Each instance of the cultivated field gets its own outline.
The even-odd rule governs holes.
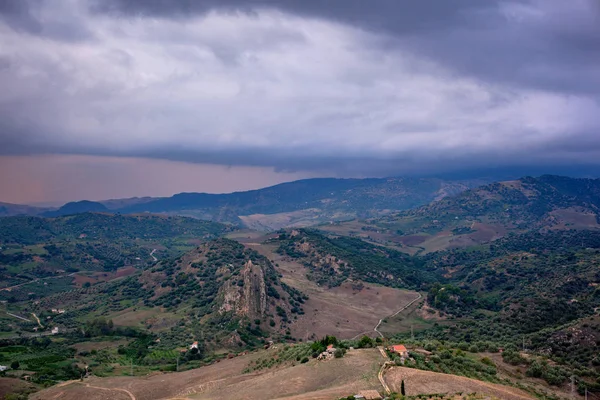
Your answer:
[[[512,387],[484,382],[464,377],[419,370],[401,367],[393,367],[386,372],[384,379],[393,391],[400,392],[400,387],[403,379],[405,383],[406,394],[410,396],[426,393],[430,394],[437,393],[477,393],[492,396],[506,400],[524,400],[535,399],[531,395],[521,390]]]
[[[98,400],[111,399],[122,400],[179,399],[207,399],[254,400],[288,398],[299,400],[304,399],[332,399],[353,394],[360,390],[369,389],[382,390],[381,386],[377,378],[377,373],[384,359],[377,349],[365,349],[349,351],[344,358],[327,361],[312,360],[305,364],[264,370],[246,374],[241,373],[250,361],[265,355],[269,350],[263,350],[198,369],[179,373],[159,374],[143,377],[88,378],[82,382],[75,381],[67,385],[53,387],[33,395],[32,400],[52,399],[63,400]]]

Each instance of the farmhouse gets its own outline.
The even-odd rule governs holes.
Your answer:
[[[52,327],[51,334],[54,335],[59,333],[59,329],[58,327],[54,327],[53,329]]]
[[[399,356],[404,358],[408,358],[408,352],[405,346],[403,345],[393,345],[388,348],[388,349],[390,352],[398,354]]]
[[[6,371],[8,368],[7,366],[1,365],[0,366],[0,372]]]
[[[335,355],[336,349],[331,343],[330,345],[328,345],[325,351],[320,354],[317,358],[317,360],[329,360],[333,359]]]
[[[190,350],[195,349],[193,348],[198,349],[198,342],[196,341],[190,346]]]

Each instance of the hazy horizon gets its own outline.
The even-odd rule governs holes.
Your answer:
[[[162,196],[184,191],[224,192],[250,189],[312,176],[363,177],[432,175],[472,169],[579,165],[600,167],[600,4],[597,0],[451,0],[447,1],[267,0],[5,0],[0,3],[0,201],[24,203],[139,196]]]
[[[277,172],[271,169],[262,167],[230,167],[219,165],[196,164],[152,159],[85,156],[46,155],[23,157],[0,157],[0,185],[3,189],[0,195],[0,202],[35,205],[46,204],[57,205],[72,201],[87,200],[102,200],[137,197],[162,197],[184,192],[226,193],[234,191],[256,189],[276,184],[316,176],[305,174]]]

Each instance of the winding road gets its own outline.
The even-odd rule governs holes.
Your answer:
[[[379,336],[383,338],[384,336],[378,329],[379,327],[382,323],[384,319],[394,317],[400,313],[401,312],[405,310],[417,301],[422,298],[422,296],[419,292],[417,297],[398,310],[393,314],[383,318],[379,320],[377,324],[373,329],[374,333],[375,331]],[[351,339],[354,340],[356,339],[360,336],[370,332],[371,331],[367,331],[360,333]]]
[[[390,318],[394,317],[409,307],[418,300],[422,298],[422,296],[419,292],[417,297],[402,308],[397,311],[393,314],[387,317],[386,318]],[[378,323],[373,330],[377,333],[379,334],[379,336],[383,338],[384,336],[378,329],[382,322],[385,318],[380,319]]]
[[[154,255],[154,254],[157,250],[158,249],[153,249],[150,254],[150,255],[153,259],[154,262],[157,262],[158,260]]]

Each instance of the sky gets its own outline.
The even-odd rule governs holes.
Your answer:
[[[0,0],[0,201],[29,202],[171,194],[183,191],[217,192],[247,189],[303,177],[324,176],[352,177],[406,175],[518,165],[600,165],[600,0],[102,0]]]

